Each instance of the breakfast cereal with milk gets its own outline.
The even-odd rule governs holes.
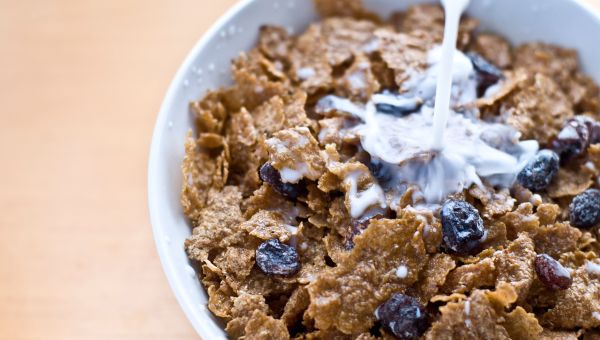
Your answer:
[[[452,219],[441,205],[424,204],[418,188],[407,184],[388,189],[388,175],[361,145],[361,135],[353,128],[360,124],[360,118],[341,109],[321,110],[318,103],[329,94],[363,106],[376,94],[400,92],[412,76],[427,69],[429,51],[442,40],[444,23],[443,9],[436,5],[416,5],[385,20],[364,9],[359,1],[316,0],[315,4],[324,18],[296,37],[280,27],[263,26],[256,49],[243,53],[232,63],[233,86],[212,91],[190,106],[196,125],[187,142],[181,203],[194,231],[184,245],[189,257],[201,267],[200,279],[209,295],[208,309],[222,320],[229,337],[251,339],[380,339],[397,338],[452,339],[507,338],[595,338],[600,327],[600,231],[592,212],[600,195],[597,191],[600,169],[599,86],[579,70],[576,51],[535,42],[513,47],[499,35],[476,32],[477,20],[462,18],[457,47],[467,55],[472,52],[502,73],[494,90],[457,109],[479,120],[504,124],[561,156],[557,171],[550,171],[552,181],[543,190],[531,190],[541,182],[534,171],[546,171],[554,159],[540,158],[529,177],[520,177],[512,187],[497,187],[486,181],[448,196],[457,207],[481,220],[482,236],[465,244],[459,236],[446,234]],[[565,278],[554,268],[564,268],[568,274],[568,288],[555,290],[546,283]],[[480,82],[489,80],[490,70],[480,70]],[[546,254],[553,260],[544,263],[540,255]]]

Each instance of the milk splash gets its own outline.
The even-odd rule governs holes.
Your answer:
[[[381,185],[390,198],[388,205],[393,208],[400,195],[411,185],[418,187],[419,191],[414,199],[427,205],[440,203],[449,195],[463,190],[474,184],[482,187],[484,180],[495,186],[510,187],[521,170],[532,158],[539,149],[538,141],[519,141],[520,134],[508,125],[484,122],[478,119],[476,110],[464,109],[477,99],[477,87],[476,72],[470,59],[455,47],[460,17],[469,1],[465,0],[446,0],[446,21],[444,45],[436,47],[428,53],[428,67],[425,72],[415,73],[403,85],[402,94],[387,93],[375,94],[366,105],[356,104],[346,99],[334,96],[323,97],[317,107],[320,111],[337,110],[359,118],[362,122],[352,129],[360,136],[362,148],[371,155],[372,163],[378,170],[378,178],[385,178]],[[397,112],[386,112],[391,107],[400,108]],[[464,108],[457,112],[451,109]]]

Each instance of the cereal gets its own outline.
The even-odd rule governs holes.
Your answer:
[[[540,325],[534,314],[528,312],[518,305],[512,312],[508,313],[504,316],[505,320],[502,324],[508,333],[511,339],[533,339],[538,338],[543,331],[543,329]]]
[[[567,168],[560,168],[556,176],[556,177],[547,190],[548,190],[548,195],[553,198],[559,198],[573,196],[583,192],[593,184],[590,174],[584,171],[565,169]]]
[[[233,306],[233,293],[226,283],[224,283],[219,286],[212,285],[208,286],[208,296],[209,294],[208,306],[209,310],[217,316],[219,317],[226,318],[231,317],[230,312]]]
[[[512,52],[509,43],[503,38],[495,34],[483,33],[479,35],[478,34],[473,43],[472,49],[497,66],[503,69],[512,65]]]
[[[260,34],[258,46],[259,50],[269,59],[274,60],[287,61],[291,42],[287,32],[284,28],[275,26],[265,25],[260,28]]]
[[[309,305],[310,301],[308,292],[304,286],[300,286],[293,292],[286,304],[281,319],[288,327],[292,326],[301,319],[302,315]]]
[[[281,320],[277,320],[272,317],[267,315],[263,311],[255,310],[245,327],[245,335],[244,339],[249,340],[269,340],[273,339],[282,340],[289,339],[289,333],[286,326]]]
[[[324,17],[348,17],[378,19],[377,16],[367,11],[363,6],[362,0],[315,0],[315,5],[320,15]]]
[[[248,196],[261,185],[258,176],[258,168],[266,157],[266,153],[261,145],[261,139],[258,133],[254,127],[254,119],[244,108],[242,111],[231,116],[227,125],[227,144],[231,146],[229,151],[231,156],[230,175],[233,182],[238,184],[242,189],[243,196]]]
[[[234,299],[231,314],[232,320],[227,323],[226,330],[229,335],[236,338],[243,336],[245,332],[245,328],[248,321],[256,310],[264,313],[268,311],[268,306],[266,305],[264,297],[259,295],[242,294]]]
[[[530,237],[525,234],[520,234],[518,238],[509,245],[506,250],[499,254],[494,256],[495,265],[498,272],[498,276],[496,280],[496,286],[506,283],[510,284],[518,295],[518,302],[524,301],[534,278],[534,262],[536,254],[534,250],[534,244]]]
[[[320,274],[317,279],[308,286],[311,302],[307,312],[315,321],[316,326],[321,329],[336,328],[345,333],[349,334],[367,331],[374,322],[374,309],[395,291],[405,289],[415,281],[424,264],[420,261],[425,255],[423,240],[414,233],[423,227],[414,214],[406,212],[398,220],[374,220],[365,232],[354,239],[355,245],[352,251],[339,265]],[[401,280],[394,274],[399,264],[408,267],[408,276]]]
[[[203,261],[208,259],[209,250],[216,249],[226,249],[228,246],[244,242],[244,233],[238,228],[238,224],[242,221],[242,215],[239,206],[241,199],[241,194],[236,187],[229,186],[223,188],[223,192],[211,192],[209,195],[206,208],[201,211],[194,223],[196,226],[193,231],[193,235],[185,242],[186,250],[191,258],[198,261]]]
[[[571,102],[561,90],[555,80],[541,73],[537,73],[526,81],[520,89],[514,92],[500,107],[500,115],[505,118],[507,123],[513,126],[522,133],[525,140],[530,138],[538,140],[542,144],[548,144],[558,133],[562,127],[562,122],[574,115]]]
[[[291,68],[291,78],[300,83],[300,87],[309,94],[313,94],[319,91],[325,91],[331,88],[333,80],[332,75],[333,70],[327,59],[326,50],[321,32],[321,27],[313,23],[306,32],[299,37],[295,45],[290,52]]]
[[[559,84],[564,84],[578,68],[577,52],[574,50],[561,48],[556,46],[540,43],[529,43],[516,47],[515,52],[514,68],[521,67],[528,70],[531,74],[540,73],[549,76],[555,80]]]
[[[421,298],[421,303],[427,303],[431,298],[437,294],[441,286],[446,282],[448,274],[456,267],[456,263],[452,257],[446,254],[437,254],[432,256],[424,270],[422,271],[418,289],[419,293],[418,294]]]
[[[559,292],[555,307],[551,309],[543,315],[541,321],[544,325],[561,329],[587,328],[600,327],[600,318],[594,317],[595,313],[600,313],[600,280],[593,278],[586,268],[586,266],[582,266],[572,274],[573,282],[570,288],[564,291]]]
[[[255,253],[254,249],[238,247],[232,247],[230,246],[223,252],[216,256],[213,262],[225,275],[235,277],[236,280],[242,280],[249,276],[254,265],[254,261]]]
[[[318,144],[307,127],[302,127],[284,130],[275,133],[273,137],[267,140],[271,164],[280,171],[283,181],[289,183],[297,183],[300,179],[305,178],[312,180],[317,180],[323,173],[325,169],[324,161],[321,156]]]
[[[410,7],[403,16],[399,29],[401,32],[418,33],[425,33],[431,36],[428,40],[434,41],[439,44],[443,39],[444,21],[444,13],[442,8],[438,5],[428,4],[416,5]],[[463,48],[469,44],[473,30],[477,28],[479,22],[470,18],[463,18],[459,28],[459,35],[457,44],[459,48]]]
[[[365,101],[380,90],[380,84],[373,74],[370,63],[366,57],[359,54],[355,59],[353,64],[347,69],[343,77],[337,80],[336,85],[336,94],[340,96]]]
[[[258,238],[262,240],[277,239],[283,242],[290,240],[291,234],[289,228],[280,213],[274,211],[260,210],[248,220],[241,223],[240,227],[246,231],[250,235]]]
[[[540,228],[538,230],[534,238],[536,250],[539,253],[545,253],[553,257],[558,257],[562,254],[577,250],[578,240],[582,237],[582,233],[579,229],[571,227],[568,223],[556,223],[556,224]]]
[[[515,203],[515,199],[511,197],[509,192],[505,189],[497,192],[492,188],[487,187],[483,188],[474,185],[469,191],[469,194],[478,199],[482,203],[485,208],[484,212],[481,216],[487,219],[491,219],[494,217],[502,215],[513,210]]]
[[[500,324],[503,320],[502,311],[502,307],[506,307],[501,302],[511,304],[516,297],[509,286],[505,286],[506,292],[502,292],[505,296],[496,296],[491,292],[479,290],[475,290],[466,301],[456,302],[452,302],[440,308],[441,316],[431,327],[425,335],[425,339],[431,340],[436,339],[510,339],[508,331]],[[500,308],[495,306],[500,303]],[[499,297],[506,300],[498,300]]]
[[[228,112],[223,103],[223,94],[220,92],[208,92],[202,100],[190,103],[190,108],[193,113],[196,120],[196,125],[199,132],[204,132],[221,133],[223,129],[225,121],[228,115]]]
[[[199,279],[208,293],[207,308],[224,322],[229,337],[236,339],[391,339],[404,333],[429,339],[596,339],[600,325],[600,230],[594,215],[583,213],[597,202],[575,198],[600,186],[600,108],[599,87],[579,70],[576,51],[542,43],[528,43],[514,48],[501,36],[476,31],[479,22],[466,16],[461,21],[457,43],[475,78],[472,97],[452,108],[471,118],[512,125],[526,139],[536,139],[548,157],[524,170],[514,185],[499,185],[489,177],[432,205],[413,182],[394,182],[396,167],[386,168],[384,155],[369,155],[361,129],[369,111],[414,118],[414,107],[428,109],[428,99],[410,98],[422,73],[430,70],[429,53],[443,40],[444,14],[440,5],[414,5],[385,21],[363,7],[361,0],[314,0],[321,19],[295,37],[281,26],[261,26],[256,47],[239,55],[232,63],[233,86],[210,92],[190,105],[195,130],[188,134],[183,162],[181,203],[193,229],[184,249],[199,269]],[[481,140],[497,149],[514,147],[492,131]],[[371,101],[374,96],[391,99],[391,103]],[[413,314],[399,319],[396,312]]]
[[[331,18],[323,21],[322,26],[322,34],[326,44],[326,54],[328,62],[332,67],[336,67],[348,62],[354,57],[360,58],[360,51],[365,50],[368,44],[373,37],[373,33],[377,27],[374,23],[369,21],[337,18]]]
[[[463,265],[457,268],[449,274],[442,289],[447,293],[463,293],[471,291],[476,288],[489,286],[493,286],[496,281],[497,273],[495,264],[493,258],[486,258],[476,263]]]
[[[578,337],[577,333],[573,332],[559,331],[551,331],[547,329],[543,329],[545,330],[540,335],[540,339],[543,340],[576,340],[579,338]]]
[[[374,33],[378,40],[379,52],[388,67],[394,71],[396,84],[401,87],[404,82],[409,78],[409,71],[414,72],[421,72],[425,69],[428,49],[434,42],[430,42],[425,45],[422,40],[423,36],[415,36],[402,33],[396,33],[387,29],[380,29]]]
[[[516,210],[508,213],[499,219],[506,225],[507,231],[507,235],[509,239],[515,239],[520,232],[528,232],[534,234],[539,227],[540,224],[539,217],[533,214],[533,206],[529,203],[524,203],[519,205]]]

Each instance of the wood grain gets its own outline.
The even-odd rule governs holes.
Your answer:
[[[167,285],[154,248],[146,207],[146,164],[152,128],[162,98],[174,73],[188,51],[207,28],[235,1],[231,0],[45,0],[0,1],[0,185],[0,339],[193,339],[197,337],[181,311]],[[600,0],[589,0],[599,8]]]

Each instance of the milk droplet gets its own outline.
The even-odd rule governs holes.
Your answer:
[[[228,33],[231,37],[232,36],[236,33],[236,29],[235,25],[231,25],[228,29]]]
[[[184,79],[183,81],[183,85],[184,87],[188,87],[189,85],[189,81],[188,79]]]
[[[174,124],[173,123],[172,121],[168,121],[167,125],[169,129],[172,129]]]
[[[396,274],[397,277],[403,279],[407,277],[408,275],[408,268],[404,265],[400,265],[396,270],[395,274]]]

